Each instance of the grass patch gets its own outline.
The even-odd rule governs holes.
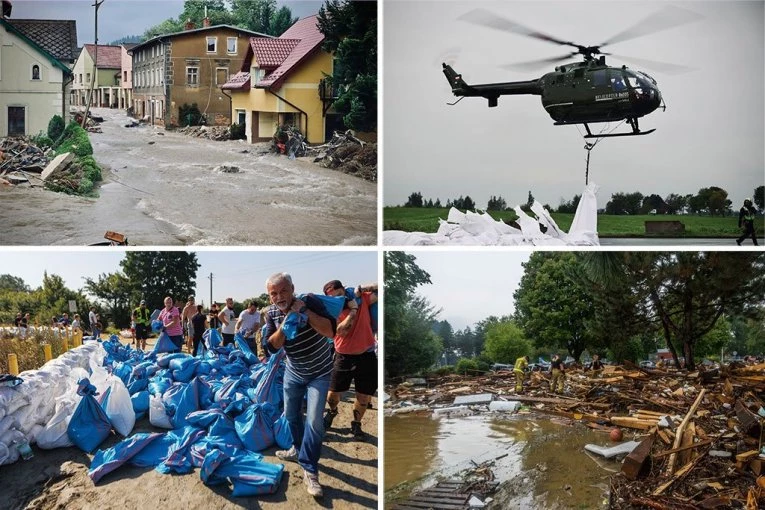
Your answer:
[[[55,358],[63,354],[63,338],[59,335],[54,335],[52,331],[48,329],[42,329],[35,333],[29,335],[24,339],[17,338],[7,333],[3,333],[0,337],[0,373],[9,373],[8,354],[16,354],[20,372],[28,370],[38,369],[43,366],[45,362],[43,346],[46,343],[51,345],[52,355]]]
[[[648,237],[645,233],[644,221],[681,221],[685,226],[685,233],[680,237],[714,237],[737,238],[742,232],[737,225],[737,216],[718,217],[683,215],[641,215],[631,216],[598,214],[598,233],[600,237]],[[426,208],[384,207],[383,212],[383,230],[401,230],[409,232],[419,232],[434,233],[438,230],[439,218],[446,219],[448,215],[448,208]],[[573,220],[574,214],[566,213],[550,213],[553,218],[562,230],[568,231]],[[514,221],[517,217],[513,211],[490,211],[489,213],[495,220]],[[757,218],[756,230],[760,236],[763,231],[765,223],[764,218]],[[678,237],[673,234],[665,237]]]

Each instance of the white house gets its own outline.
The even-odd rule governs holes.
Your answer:
[[[57,114],[62,116],[68,123],[68,87],[71,80],[71,72],[66,64],[62,62],[14,26],[12,20],[2,17],[0,21],[0,137],[27,135],[35,135],[41,132],[46,132],[50,119]]]

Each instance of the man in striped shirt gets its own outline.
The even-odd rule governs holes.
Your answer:
[[[277,272],[266,281],[266,289],[272,304],[266,311],[266,325],[264,337],[268,339],[267,347],[273,354],[283,347],[286,354],[287,363],[283,384],[284,392],[285,416],[289,423],[294,445],[288,450],[275,452],[281,460],[297,461],[303,468],[308,493],[315,497],[321,497],[323,493],[318,477],[318,466],[324,432],[322,412],[327,397],[333,365],[333,355],[331,347],[325,338],[334,338],[336,331],[336,319],[331,316],[318,298],[308,294],[304,300],[297,299],[294,293],[294,287],[290,274]],[[284,330],[285,320],[298,320],[297,334],[289,340]],[[307,396],[306,418],[304,423],[301,413],[303,399]]]

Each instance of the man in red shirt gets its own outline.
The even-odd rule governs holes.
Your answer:
[[[337,407],[343,393],[349,389],[353,380],[356,396],[351,424],[351,431],[356,439],[364,439],[364,434],[361,428],[361,420],[366,410],[371,397],[377,391],[377,357],[375,351],[375,337],[372,331],[369,306],[377,301],[377,294],[370,292],[361,292],[359,297],[361,301],[360,305],[353,299],[347,299],[345,306],[338,318],[336,334],[334,338],[335,358],[327,401],[329,406],[324,418],[325,429],[329,428],[338,412]],[[339,280],[333,280],[324,285],[324,294],[330,296],[345,296],[345,288]]]

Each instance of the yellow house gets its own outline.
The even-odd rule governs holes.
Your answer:
[[[322,98],[324,77],[333,73],[333,60],[331,54],[320,49],[324,38],[317,25],[317,16],[313,15],[297,22],[279,37],[274,39],[252,38],[240,71],[220,88],[231,93],[232,119],[238,123],[245,123],[247,139],[250,143],[270,140],[280,125],[293,125],[299,128],[309,143],[323,143],[326,137],[325,130],[326,114],[331,98]]]

